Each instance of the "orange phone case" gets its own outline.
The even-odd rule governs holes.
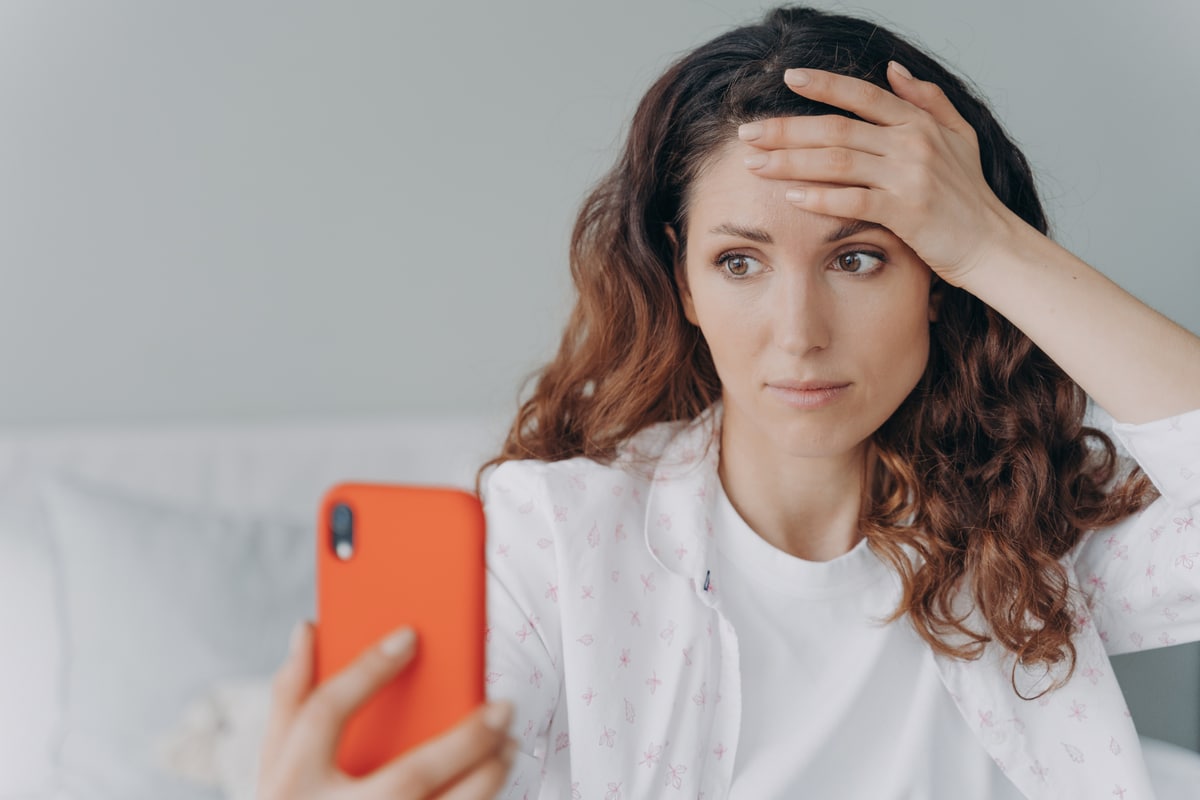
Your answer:
[[[322,499],[317,538],[317,613],[315,645],[315,679],[318,684],[336,674],[398,626],[409,624],[417,631],[417,650],[413,661],[352,714],[342,732],[336,758],[339,768],[351,776],[365,776],[406,750],[446,730],[484,701],[485,573],[485,522],[479,498],[460,489],[348,482],[331,488]],[[347,559],[335,553],[332,515],[340,503],[350,507],[354,545]]]

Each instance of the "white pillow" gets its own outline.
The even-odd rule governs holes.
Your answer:
[[[241,676],[272,674],[285,658],[289,633],[296,620],[315,617],[314,571],[316,499],[312,521],[262,520],[177,508],[72,478],[59,478],[44,485],[43,497],[58,556],[61,580],[60,607],[63,612],[63,679],[62,738],[58,764],[59,797],[186,800],[221,797],[218,792],[172,772],[162,760],[171,732],[187,707],[221,681]]]

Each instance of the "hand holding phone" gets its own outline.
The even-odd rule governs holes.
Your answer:
[[[314,689],[313,635],[307,622],[297,629],[291,653],[273,679],[271,708],[259,761],[258,800],[416,800],[437,795],[444,800],[481,800],[494,797],[505,781],[518,745],[506,733],[513,712],[510,703],[491,703],[474,710],[446,733],[413,749],[365,776],[354,777],[341,772],[334,762],[342,727],[353,711],[412,662],[416,649],[415,636],[409,635],[370,647],[345,669]]]
[[[409,667],[378,688],[374,696],[347,719],[337,754],[337,765],[348,775],[364,775],[413,747],[443,733],[485,700],[485,521],[479,497],[459,489],[405,485],[345,483],[328,490],[320,505],[317,541],[317,619],[314,663],[316,683],[321,686],[391,631],[405,625],[414,629],[421,643]]]

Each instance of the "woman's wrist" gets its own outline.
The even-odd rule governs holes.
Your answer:
[[[1023,331],[1118,421],[1136,423],[1154,420],[1200,407],[1200,339],[1129,294],[1098,270],[1014,215],[1008,223],[1010,232],[989,249],[957,285],[979,298]]]
[[[967,291],[1002,313],[1002,306],[1008,302],[1013,288],[1014,279],[1039,280],[1038,269],[1032,270],[1029,275],[1022,275],[1023,269],[1037,265],[1057,264],[1058,268],[1072,260],[1089,269],[1090,267],[1007,208],[993,212],[992,232],[973,263],[957,274],[941,276],[949,282]]]

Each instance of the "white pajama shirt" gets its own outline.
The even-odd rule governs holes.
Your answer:
[[[1068,684],[1031,702],[1013,693],[1013,656],[990,644],[976,661],[959,661],[913,646],[907,618],[868,631],[866,605],[858,621],[830,603],[831,626],[821,631],[776,620],[782,640],[821,642],[809,660],[816,665],[845,646],[890,647],[887,663],[907,664],[913,690],[879,694],[876,680],[858,680],[859,690],[837,694],[835,666],[812,672],[803,686],[763,658],[770,656],[772,623],[753,607],[754,597],[788,591],[787,578],[837,593],[839,580],[865,578],[881,598],[896,582],[863,543],[832,562],[785,562],[781,576],[757,571],[753,547],[730,513],[717,473],[721,402],[692,421],[655,424],[630,438],[610,466],[587,459],[507,461],[486,475],[483,492],[488,525],[487,695],[516,703],[512,733],[523,744],[501,798],[597,800],[752,797],[763,791],[805,791],[820,798],[839,785],[838,797],[971,797],[983,785],[999,797],[1140,799],[1153,797],[1135,729],[1107,656],[1200,639],[1200,410],[1141,425],[1115,423],[1111,428],[1163,495],[1139,514],[1088,536],[1063,560],[1078,590],[1077,666]],[[862,748],[843,729],[863,720],[855,704],[870,704],[882,714],[924,720],[896,733],[896,752],[923,755],[928,771],[888,751],[885,736]],[[1039,693],[1048,677],[1017,667],[1015,681],[1026,697]],[[823,613],[800,589],[793,603],[797,620]],[[966,596],[959,597],[969,628],[987,630]],[[944,762],[928,750],[960,732]],[[864,781],[850,769],[878,771],[875,785]],[[849,642],[859,634],[878,637],[880,645]],[[840,764],[845,785],[827,767]],[[952,759],[963,769],[943,771]]]

